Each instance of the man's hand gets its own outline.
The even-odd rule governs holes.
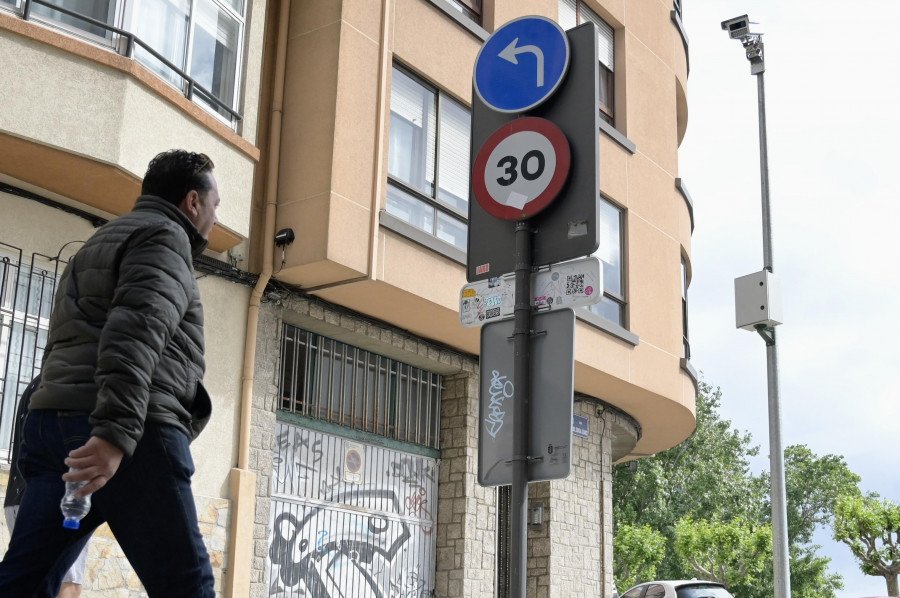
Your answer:
[[[76,497],[83,497],[102,488],[117,471],[123,457],[123,451],[109,442],[97,436],[92,436],[85,445],[70,452],[64,463],[71,468],[77,469],[77,472],[68,472],[61,477],[67,482],[74,482],[87,481],[88,483],[76,492]]]

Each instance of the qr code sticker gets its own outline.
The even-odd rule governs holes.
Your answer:
[[[584,294],[584,274],[579,274],[575,275],[567,275],[566,280],[566,295]]]

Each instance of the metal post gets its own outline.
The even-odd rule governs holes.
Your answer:
[[[759,128],[761,187],[762,209],[763,242],[764,268],[773,273],[772,237],[769,192],[769,183],[766,124],[765,99],[764,71],[757,73]],[[758,45],[762,46],[761,40]]]
[[[526,220],[516,222],[515,235],[515,259],[516,265],[514,319],[514,411],[512,481],[510,518],[511,540],[510,563],[510,598],[525,598],[527,579],[527,514],[528,492],[528,454],[530,383],[529,361],[532,312],[531,297],[532,251],[533,231]]]
[[[784,461],[781,437],[781,415],[779,401],[778,370],[775,328],[766,330],[768,338],[766,342],[768,394],[770,460],[770,486],[773,533],[774,598],[791,598],[789,552],[787,525]],[[764,68],[756,73],[758,88],[759,129],[764,268],[773,273],[773,260],[767,146],[765,103]],[[762,51],[762,43],[760,39],[759,44],[760,55]]]

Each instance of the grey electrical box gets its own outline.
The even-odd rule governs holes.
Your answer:
[[[768,328],[782,324],[782,304],[780,280],[772,273],[767,270],[758,272],[735,279],[736,327],[747,330],[754,330],[761,325]]]

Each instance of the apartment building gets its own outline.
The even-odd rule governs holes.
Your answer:
[[[466,280],[473,64],[489,33],[516,17],[539,14],[568,29],[592,21],[599,49],[599,203],[603,296],[599,304],[575,310],[575,383],[574,410],[581,424],[572,446],[572,474],[566,479],[530,484],[528,596],[613,596],[611,465],[673,447],[693,431],[696,375],[690,364],[687,312],[693,204],[678,174],[678,149],[687,124],[688,49],[679,0],[86,0],[0,0],[0,367],[0,463],[8,464],[12,416],[19,393],[39,368],[55,281],[68,259],[100,223],[130,211],[150,157],[173,146],[205,152],[214,159],[222,202],[209,250],[194,264],[206,312],[207,384],[214,401],[213,421],[193,445],[195,497],[221,596],[508,596],[509,491],[477,483],[480,330],[459,324],[460,291]],[[84,597],[140,595],[140,584],[107,528],[100,528],[93,539]]]

